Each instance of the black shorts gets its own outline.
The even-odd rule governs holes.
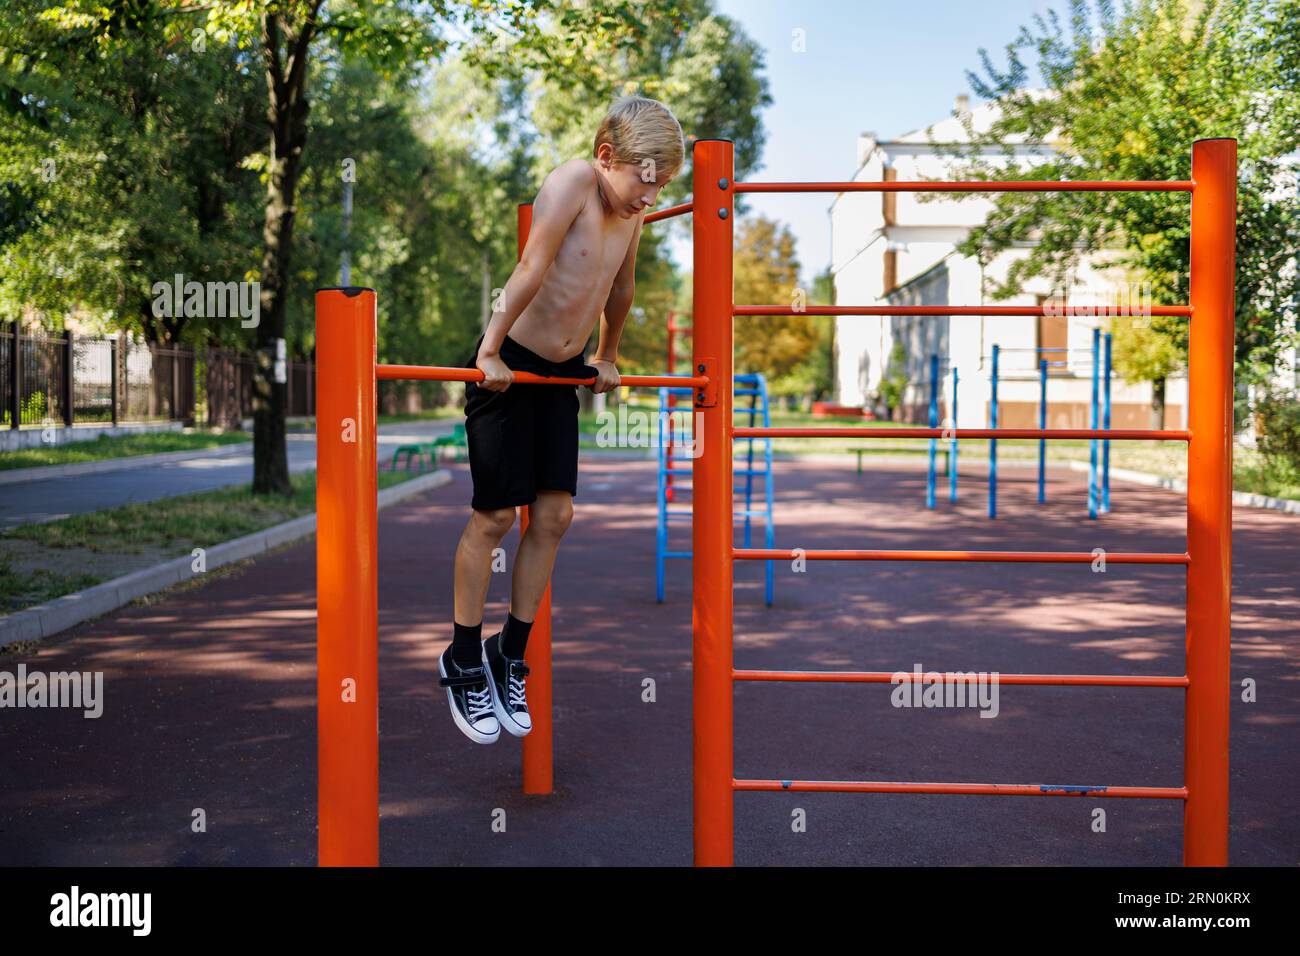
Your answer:
[[[532,504],[541,490],[559,490],[576,496],[578,447],[578,386],[511,383],[504,392],[495,392],[468,381],[465,388],[466,435],[473,488],[472,509],[485,510]],[[598,370],[584,363],[581,354],[556,364],[506,336],[500,348],[500,358],[510,368],[546,376],[584,378],[596,375]],[[464,367],[475,368],[481,336]]]

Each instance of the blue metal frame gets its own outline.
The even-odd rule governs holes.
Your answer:
[[[1045,430],[1047,426],[1047,399],[1048,361],[1040,358],[1040,391],[1039,428]],[[1045,503],[1045,474],[1046,440],[1040,437],[1039,444],[1038,494],[1038,503]]]
[[[938,400],[939,358],[937,354],[931,354],[930,359],[930,394],[928,418],[928,424],[930,428],[938,428]],[[937,439],[931,437],[928,442],[928,471],[926,497],[926,507],[932,510],[935,506],[935,490]]]
[[[665,600],[665,562],[671,558],[692,558],[692,550],[676,551],[668,549],[668,520],[684,517],[689,521],[692,514],[691,508],[669,509],[667,497],[668,474],[689,478],[693,469],[671,467],[668,457],[668,442],[685,437],[687,430],[683,425],[676,434],[669,411],[669,394],[688,397],[688,401],[676,407],[678,411],[692,411],[693,388],[663,388],[659,392],[658,439],[657,446],[658,468],[658,517],[656,533],[656,600],[661,603]],[[745,452],[745,468],[733,470],[733,476],[746,479],[743,488],[733,488],[733,495],[744,495],[744,503],[733,515],[744,519],[743,547],[751,547],[753,518],[763,518],[765,548],[775,548],[772,440],[769,436],[734,440],[748,442]],[[734,396],[750,398],[748,408],[733,402],[733,414],[748,416],[741,424],[746,427],[758,424],[755,419],[761,417],[761,427],[771,428],[769,400],[765,376],[760,373],[742,373],[734,376]],[[774,560],[766,560],[765,565],[765,604],[770,607],[774,599]],[[754,478],[763,477],[763,508],[754,508]],[[755,441],[763,444],[763,468],[755,468]],[[673,488],[684,489],[680,481]],[[669,441],[665,441],[665,424]]]
[[[1111,388],[1112,366],[1112,333],[1106,333],[1104,337],[1104,373],[1103,430],[1111,430]],[[1110,513],[1110,439],[1103,439],[1102,492],[1101,510],[1103,514]]]
[[[989,452],[990,456],[989,477],[988,517],[992,519],[996,518],[997,464],[997,439],[993,437],[990,441]],[[998,429],[998,383],[999,345],[995,343],[992,347],[991,392],[991,422],[989,428]]]
[[[1097,430],[1098,424],[1100,369],[1100,342],[1101,330],[1094,327],[1092,339],[1092,357],[1091,400],[1089,420],[1090,429]],[[1090,519],[1096,519],[1098,515],[1098,440],[1093,437],[1090,441],[1090,460],[1088,490],[1088,510]]]
[[[958,370],[955,365],[951,370],[952,376],[952,407],[953,437],[950,442],[949,484],[950,488],[950,501],[955,503],[957,499],[957,484],[958,442],[955,433],[958,423]]]

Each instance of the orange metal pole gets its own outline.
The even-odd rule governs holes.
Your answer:
[[[1191,866],[1227,866],[1228,857],[1228,747],[1230,692],[1231,506],[1235,321],[1234,310],[1237,150],[1235,138],[1196,140],[1192,152],[1192,176],[1195,183],[1191,208],[1190,297],[1193,313],[1190,325],[1188,409],[1189,431],[1187,510],[1187,548],[1191,559],[1187,571],[1186,656],[1190,684],[1186,695],[1185,732],[1185,785],[1188,791],[1184,821],[1184,864]]]
[[[977,305],[965,306],[955,305],[933,306],[914,305],[903,306],[870,305],[864,306],[842,305],[810,305],[796,309],[792,306],[773,304],[735,305],[734,314],[740,316],[822,315],[891,316],[1011,316],[1030,317],[1052,315],[1100,316],[1104,317],[1153,315],[1162,316],[1187,316],[1191,314],[1190,305],[1154,305],[1148,308],[1113,307],[1105,305],[1074,305],[1067,303],[1056,305],[1020,306]]]
[[[1092,786],[1029,784],[997,784],[861,781],[742,780],[736,780],[736,789],[744,791],[782,791],[965,795],[1091,797],[1162,799],[1187,799],[1187,790],[1183,788],[1136,786]]]
[[[911,438],[976,439],[1071,439],[1104,438],[1111,440],[1162,440],[1187,441],[1191,437],[1188,431],[1161,430],[1000,428],[996,429],[950,429],[915,427],[879,427],[863,425],[843,427],[830,426],[818,427],[736,427],[733,433],[735,438],[758,437],[783,438]]]
[[[936,678],[933,674],[919,672],[783,671],[737,670],[733,672],[733,680],[765,682],[850,683],[917,683]],[[997,684],[1032,686],[1105,686],[1155,688],[1189,686],[1188,678],[1184,676],[1078,675],[1047,675],[998,673]],[[959,672],[944,672],[936,677],[946,683],[967,679],[971,674]]]
[[[735,193],[756,192],[792,193],[797,192],[1153,192],[1190,192],[1193,188],[1193,181],[863,181],[841,182],[755,182],[734,184]]]
[[[378,380],[397,380],[478,382],[484,380],[482,370],[466,368],[380,364],[376,368]],[[628,375],[619,377],[621,384],[630,387],[701,387],[707,383],[706,377],[696,376],[655,376]],[[526,384],[571,385],[591,385],[596,381],[594,376],[582,378],[557,376],[544,376],[522,371],[515,371],[513,381]]]
[[[1089,552],[1064,552],[971,551],[824,549],[782,549],[733,548],[732,557],[737,560],[830,560],[951,562],[1020,563],[1069,563],[1090,564],[1098,559],[1099,555]],[[1190,564],[1190,556],[1185,553],[1107,552],[1104,556],[1106,563],[1155,565]]]
[[[644,223],[650,223],[686,214],[692,211],[693,204],[689,202],[680,205],[649,213],[644,217]]]
[[[377,507],[376,390],[376,300],[374,290],[354,288],[321,290],[316,293],[317,429],[317,657],[318,765],[318,864],[324,866],[378,866]]]
[[[529,710],[533,723],[532,730],[523,738],[522,753],[523,792],[527,794],[550,794],[553,789],[553,706],[551,620],[551,588],[549,580],[537,610],[526,648],[526,661],[530,671],[528,686]],[[517,258],[521,257],[528,238],[533,212],[532,203],[520,203],[517,208]],[[520,536],[526,532],[529,520],[529,508],[525,505],[520,511]]]
[[[696,140],[693,150],[693,283],[694,307],[691,374],[707,374],[711,386],[696,392],[696,410],[701,413],[694,440],[703,443],[693,462],[692,524],[693,544],[693,741],[694,861],[697,866],[731,866],[733,861],[733,604],[732,406],[733,398],[733,144],[726,140]]]

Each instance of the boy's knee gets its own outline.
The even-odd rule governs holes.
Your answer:
[[[540,532],[551,535],[560,536],[564,534],[572,523],[574,512],[572,498],[568,495],[556,495],[539,496],[538,502],[529,508],[529,527],[536,526]]]
[[[506,535],[513,525],[516,517],[516,510],[512,507],[482,510],[474,510],[472,521],[473,526],[477,532],[485,537],[498,541]]]

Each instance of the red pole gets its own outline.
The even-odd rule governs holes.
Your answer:
[[[733,318],[733,144],[726,140],[698,140],[693,150],[694,314],[692,342],[692,374],[707,374],[710,386],[696,392],[695,410],[701,413],[694,440],[703,444],[693,463],[693,654],[694,856],[696,866],[731,866],[733,861],[733,603],[732,410]]]
[[[533,724],[532,729],[523,739],[523,792],[527,794],[550,794],[553,789],[553,708],[551,622],[551,588],[549,579],[529,634],[525,658],[530,671],[528,686],[529,711]],[[517,257],[521,257],[528,238],[533,212],[530,202],[518,205],[517,226]],[[520,535],[526,531],[529,519],[529,509],[526,505],[520,511]]]
[[[316,292],[317,392],[317,586],[318,864],[324,866],[377,866],[379,861],[377,635],[377,494],[376,403],[376,298],[373,290],[353,287]]]
[[[1184,862],[1188,866],[1227,866],[1228,856],[1228,748],[1230,685],[1231,492],[1232,488],[1233,380],[1235,334],[1234,303],[1237,162],[1235,138],[1201,139],[1193,144],[1190,268],[1189,421],[1187,512],[1187,586],[1186,651],[1189,686],[1186,694]]]

